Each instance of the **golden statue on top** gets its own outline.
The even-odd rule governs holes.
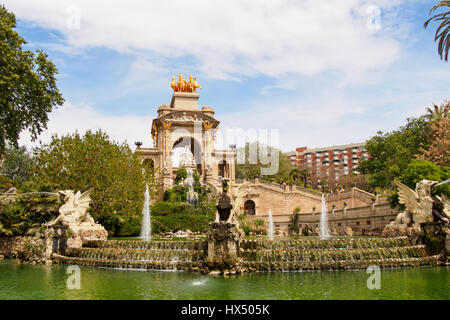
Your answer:
[[[201,86],[198,84],[196,76],[192,78],[192,75],[189,75],[189,80],[184,79],[182,74],[180,73],[178,76],[178,81],[175,81],[175,76],[172,76],[172,80],[170,84],[170,86],[173,90],[175,92],[196,92],[196,89],[201,89]]]

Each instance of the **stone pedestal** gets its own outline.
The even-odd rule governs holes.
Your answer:
[[[240,261],[239,257],[240,241],[244,240],[244,235],[243,231],[238,229],[235,224],[222,221],[220,222],[214,222],[210,223],[210,229],[207,233],[208,245],[208,252],[207,259],[205,263],[206,270],[210,272],[215,272],[219,271],[222,273],[234,273],[240,271]]]
[[[92,222],[84,222],[78,225],[71,225],[69,228],[70,232],[70,236],[67,240],[67,247],[72,249],[75,248],[81,248],[83,243],[83,242],[97,240],[102,241],[106,241],[108,233],[104,227],[99,224]]]

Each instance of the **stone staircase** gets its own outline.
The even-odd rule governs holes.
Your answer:
[[[443,256],[439,255],[429,256],[424,245],[411,245],[405,236],[404,238],[332,238],[324,240],[316,239],[308,239],[277,241],[257,240],[246,240],[241,245],[241,256],[243,260],[243,266],[250,271],[290,271],[313,270],[330,270],[365,269],[371,265],[375,265],[381,268],[412,267],[435,265],[441,264]]]
[[[55,255],[54,260],[59,263],[83,265],[84,266],[104,267],[126,269],[140,269],[174,271],[181,270],[198,271],[201,266],[206,254],[206,242],[202,241],[147,241],[125,240],[109,240],[107,241],[90,241],[84,244],[82,249],[71,249],[66,252],[64,256],[60,255]]]
[[[243,240],[240,246],[241,270],[250,272],[267,271],[337,270],[364,269],[373,265],[383,268],[433,266],[441,264],[446,260],[443,255],[429,255],[424,245],[412,245],[406,237],[400,238],[333,238],[322,240],[315,238],[303,238],[296,240]],[[204,271],[203,266],[207,256],[207,242],[198,240],[194,241],[147,241],[125,240],[110,240],[108,241],[90,241],[84,244],[83,248],[68,250],[64,255],[54,255],[54,261],[58,263],[73,264],[88,266],[114,268],[175,271],[179,270],[194,271]]]

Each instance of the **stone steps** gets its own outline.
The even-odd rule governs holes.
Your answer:
[[[135,249],[113,248],[81,248],[79,249],[71,249],[66,252],[66,256],[73,257],[105,260],[146,261],[163,261],[168,262],[172,261],[187,262],[204,261],[205,254],[205,250],[169,250]]]
[[[333,248],[338,249],[354,249],[377,248],[402,247],[409,246],[411,245],[407,237],[400,237],[396,238],[333,238],[321,240],[317,238],[311,239],[303,238],[305,239],[287,240],[276,240],[272,241],[268,240],[244,240],[241,244],[241,248],[245,250],[260,250],[265,249],[270,250],[285,249],[289,250],[294,249],[329,249]]]
[[[138,261],[126,260],[104,259],[97,259],[73,257],[58,255],[54,254],[53,257],[55,263],[73,264],[75,265],[95,267],[113,268],[130,269],[161,270],[159,271],[181,271],[179,270],[198,271],[202,264],[201,262],[178,262],[156,261]]]
[[[135,249],[160,250],[205,250],[207,247],[207,242],[199,240],[189,241],[150,241],[128,240],[109,240],[105,241],[88,241],[83,244],[83,248],[112,248]]]
[[[442,254],[441,255],[430,256],[415,258],[402,258],[358,260],[330,261],[298,262],[267,262],[245,261],[243,262],[242,267],[248,271],[252,272],[257,271],[261,272],[268,271],[283,272],[292,271],[315,270],[343,270],[366,269],[370,266],[377,266],[381,269],[386,268],[399,268],[410,267],[433,266],[440,265],[443,258]]]
[[[334,261],[357,260],[378,259],[403,258],[424,257],[428,255],[425,245],[419,245],[417,246],[398,247],[386,248],[345,249],[337,249],[333,248],[329,249],[310,249],[268,250],[253,250],[241,251],[241,256],[244,260],[249,261],[278,262],[329,261],[336,262]]]
[[[239,267],[245,271],[282,271],[366,269],[370,264],[385,268],[431,266],[445,263],[446,258],[440,255],[429,256],[424,245],[413,246],[405,236],[401,238],[334,238],[323,240],[315,238],[308,238],[268,241],[270,240],[245,240],[241,242]],[[152,270],[177,270],[204,271],[207,253],[207,241],[146,241],[124,240],[110,240],[108,241],[88,241],[83,248],[68,250],[65,256],[54,255],[54,261],[58,263],[74,264],[97,267]]]

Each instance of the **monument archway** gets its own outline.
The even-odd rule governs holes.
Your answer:
[[[186,146],[188,146],[195,159],[195,161],[197,166],[197,170],[200,175],[202,174],[202,151],[201,144],[194,138],[190,136],[181,137],[174,142],[171,153],[172,166],[174,169],[179,167],[180,156],[182,155]]]
[[[215,111],[209,106],[198,107],[199,94],[195,91],[200,87],[195,81],[185,81],[180,73],[178,78],[180,83],[173,81],[170,86],[174,90],[171,102],[160,106],[157,110],[158,116],[152,121],[151,134],[153,141],[153,148],[141,148],[137,150],[143,158],[149,158],[153,160],[159,176],[163,191],[173,186],[176,169],[179,165],[179,156],[183,153],[184,146],[189,145],[191,151],[194,156],[201,182],[221,187],[221,183],[219,179],[219,161],[227,159],[225,166],[222,170],[230,181],[234,181],[234,166],[236,154],[235,150],[215,150],[216,132],[220,122],[214,118]]]

